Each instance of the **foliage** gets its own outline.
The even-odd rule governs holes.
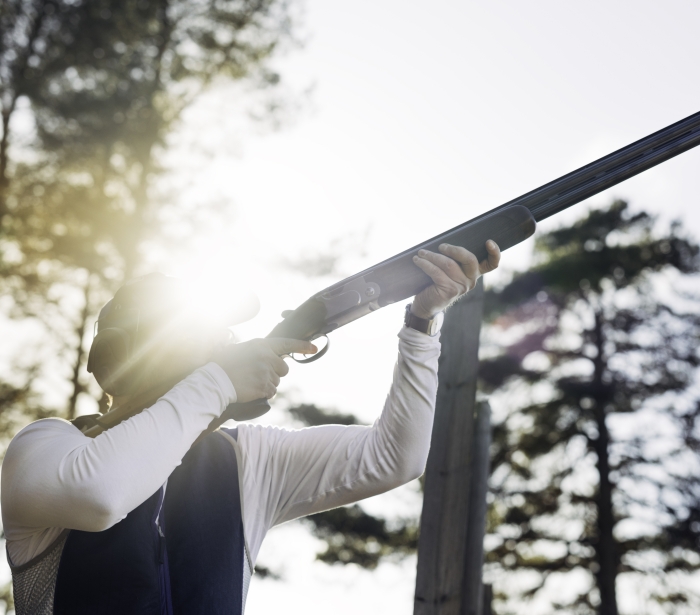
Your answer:
[[[617,613],[618,583],[647,577],[646,588],[671,612],[696,598],[681,590],[672,590],[680,572],[691,573],[700,567],[698,490],[692,477],[699,465],[697,442],[699,413],[697,406],[689,401],[699,360],[700,316],[680,290],[673,290],[668,280],[696,273],[698,246],[681,236],[677,224],[663,237],[653,234],[654,220],[646,213],[631,214],[624,202],[617,202],[605,210],[594,211],[574,225],[540,236],[536,248],[536,265],[501,288],[486,293],[487,312],[493,322],[490,328],[491,356],[482,360],[480,373],[485,386],[499,390],[506,416],[495,426],[492,484],[494,500],[489,512],[488,567],[514,605],[512,574],[527,572],[527,580],[518,599],[539,597],[551,577],[571,576],[569,592],[554,608],[573,613]]]
[[[359,424],[358,418],[351,414],[344,414],[320,408],[313,404],[300,404],[302,405],[293,406],[287,409],[288,413],[308,427],[332,424],[341,425],[354,425]]]
[[[14,612],[14,603],[12,591],[11,587],[11,583],[8,583],[0,589],[0,601],[4,606],[4,613],[10,613]]]
[[[384,519],[370,515],[357,505],[352,506],[339,508],[310,516],[306,520],[312,524],[314,535],[326,541],[327,547],[325,551],[317,555],[317,559],[326,563],[356,564],[368,569],[374,569],[382,559],[390,558],[395,559],[414,553],[417,547],[418,525],[415,521],[411,522],[400,520],[391,525]]]
[[[37,398],[36,394],[32,391],[31,386],[35,378],[36,366],[17,370],[18,382],[0,382],[0,448],[4,451],[10,440],[12,435],[29,420],[36,420],[52,416],[56,413],[52,409],[44,407]]]
[[[656,604],[660,612],[693,612],[700,597],[689,590],[693,572],[700,567],[700,492],[696,478],[700,465],[700,404],[694,401],[700,321],[693,296],[681,288],[697,271],[698,246],[680,234],[679,224],[663,235],[654,231],[655,220],[645,213],[632,214],[622,201],[589,214],[572,226],[539,236],[533,267],[485,295],[487,324],[482,345],[480,376],[482,392],[491,392],[496,411],[486,558],[486,575],[496,582],[496,612],[529,612],[533,604],[557,595],[551,611],[578,613],[617,613],[617,586],[623,582],[647,606]],[[309,517],[314,533],[329,545],[318,558],[327,563],[353,563],[373,569],[382,558],[413,553],[417,545],[415,520],[400,520],[387,533],[388,521],[370,516],[357,505]],[[344,421],[313,406],[299,406],[291,414],[311,425]],[[552,587],[563,583],[568,589],[559,592]]]
[[[279,78],[263,65],[289,27],[285,4],[278,0],[246,0],[242,2],[195,2],[191,0],[67,2],[21,2],[23,15],[31,21],[36,38],[15,93],[31,101],[39,163],[18,168],[19,189],[7,201],[13,225],[39,224],[45,248],[58,260],[101,273],[111,265],[119,282],[136,270],[142,242],[157,229],[159,204],[153,192],[153,181],[160,169],[158,155],[182,110],[219,74],[238,79],[254,76],[269,85]]]
[[[178,206],[161,187],[163,153],[183,111],[217,78],[243,80],[256,89],[271,90],[280,80],[268,64],[282,42],[290,38],[290,8],[286,0],[197,1],[177,0],[6,0],[0,7],[0,99],[3,133],[0,142],[0,286],[12,300],[7,313],[14,317],[33,317],[43,322],[46,339],[53,338],[55,356],[66,357],[58,368],[68,389],[67,416],[74,415],[79,394],[87,390],[83,375],[90,319],[119,284],[139,271],[147,243],[166,242],[162,218]],[[182,210],[179,219],[191,219],[190,213]]]

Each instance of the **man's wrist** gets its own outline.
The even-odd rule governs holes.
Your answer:
[[[405,326],[416,330],[432,337],[437,335],[442,325],[444,317],[444,312],[442,311],[436,313],[427,318],[420,316],[420,311],[414,311],[412,304],[408,304],[405,311],[404,322]]]
[[[415,301],[414,303],[409,304],[411,313],[417,317],[422,319],[429,320],[435,317],[439,313],[444,310],[438,310],[431,312],[427,312],[416,305]]]

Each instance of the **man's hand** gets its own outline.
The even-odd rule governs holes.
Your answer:
[[[226,346],[214,356],[214,361],[222,367],[229,377],[237,393],[237,402],[241,403],[263,398],[270,399],[275,395],[281,378],[289,372],[289,367],[281,357],[292,353],[315,354],[318,348],[309,342],[282,338],[270,338],[268,339],[256,339],[246,342]]]
[[[494,241],[488,239],[486,246],[488,257],[479,264],[475,255],[464,248],[447,244],[440,244],[438,253],[425,250],[421,250],[413,258],[414,263],[433,280],[433,284],[419,293],[413,301],[411,311],[420,318],[431,319],[434,315],[443,310],[463,294],[474,288],[480,275],[491,271],[497,268],[500,260],[500,250]]]

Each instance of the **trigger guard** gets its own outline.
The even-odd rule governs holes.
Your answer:
[[[296,359],[292,354],[291,358],[296,362],[300,364],[307,364],[315,361],[321,358],[326,354],[328,350],[330,345],[330,341],[327,335],[323,335],[326,339],[326,345],[317,353],[305,359]]]

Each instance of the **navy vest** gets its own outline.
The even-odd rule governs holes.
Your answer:
[[[111,528],[101,532],[71,531],[62,553],[55,590],[54,613],[64,615],[241,615],[245,551],[235,450],[226,437],[216,432],[209,435],[190,450],[168,480],[164,498],[162,488]],[[236,430],[225,430],[235,439]]]

